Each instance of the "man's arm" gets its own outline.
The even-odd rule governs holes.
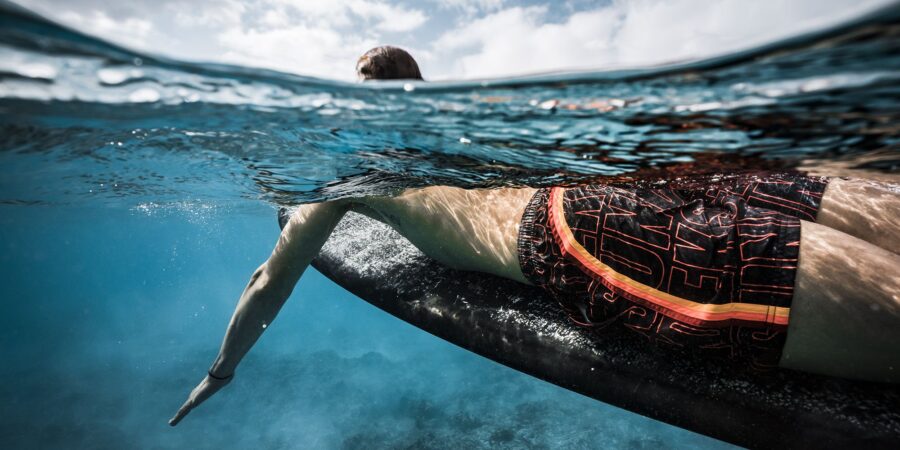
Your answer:
[[[278,313],[302,274],[319,251],[347,209],[346,204],[341,202],[329,202],[302,206],[294,213],[284,228],[272,254],[267,261],[254,272],[240,299],[229,324],[218,355],[207,375],[191,393],[188,399],[169,422],[173,427],[193,409],[231,381],[235,368]]]

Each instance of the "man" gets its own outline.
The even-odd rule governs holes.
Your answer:
[[[185,415],[231,381],[236,367],[278,312],[299,279],[344,214],[353,210],[389,224],[430,257],[456,269],[478,271],[546,288],[563,306],[574,322],[599,329],[615,324],[644,333],[653,340],[712,353],[728,348],[731,356],[758,368],[775,366],[841,377],[892,382],[900,381],[900,231],[900,187],[892,184],[780,174],[764,176],[738,176],[708,181],[702,185],[670,185],[663,189],[642,189],[597,185],[568,188],[467,190],[441,186],[407,190],[396,197],[367,197],[304,205],[293,212],[268,260],[256,270],[238,303],[215,363],[169,423],[175,426]],[[365,53],[356,66],[361,79],[422,79],[417,64],[407,52],[391,47],[380,47]],[[711,338],[729,345],[709,345]]]

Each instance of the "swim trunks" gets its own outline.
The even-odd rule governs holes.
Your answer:
[[[657,344],[749,363],[753,369],[766,370],[778,364],[785,341],[799,253],[800,220],[814,221],[827,183],[826,179],[789,174],[768,174],[764,176],[742,176],[712,180],[700,186],[669,185],[659,189],[591,185],[568,188],[548,188],[537,190],[523,214],[518,240],[519,261],[524,275],[534,284],[548,290],[575,323],[600,331],[622,327],[638,333]]]

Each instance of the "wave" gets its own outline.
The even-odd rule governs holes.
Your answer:
[[[64,27],[9,3],[0,3],[0,202],[8,204],[63,203],[139,204],[264,201],[288,204],[345,196],[389,193],[404,187],[437,184],[477,187],[566,184],[601,180],[633,182],[738,170],[791,168],[806,160],[828,161],[871,152],[889,155],[879,169],[895,167],[900,109],[900,6],[896,4],[840,26],[721,57],[666,66],[602,72],[572,72],[486,80],[429,83],[385,82],[353,84],[230,65],[189,63],[131,51]]]

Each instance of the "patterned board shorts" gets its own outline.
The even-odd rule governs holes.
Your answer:
[[[526,278],[551,293],[575,323],[600,331],[625,327],[660,345],[728,358],[761,371],[777,366],[784,346],[799,254],[800,220],[814,221],[827,183],[826,179],[790,174],[769,174],[762,176],[740,176],[689,187],[668,186],[662,189],[626,188],[603,185],[541,189],[533,196],[523,215],[518,240],[519,263]]]

